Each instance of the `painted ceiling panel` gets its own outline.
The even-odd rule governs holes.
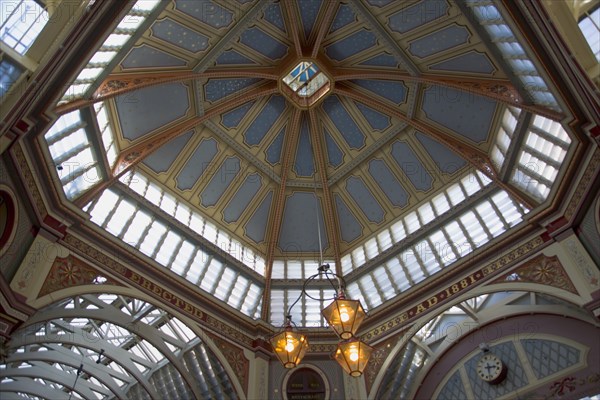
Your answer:
[[[445,1],[435,0],[425,0],[418,3],[393,14],[389,18],[389,26],[391,30],[401,33],[405,33],[435,20],[447,14],[449,6]]]
[[[324,229],[324,221],[323,216],[322,203],[320,198],[316,199],[315,194],[311,192],[294,192],[286,198],[281,225],[281,231],[278,242],[278,248],[285,253],[316,252],[320,251],[317,234],[317,217],[319,222],[318,223],[321,228],[321,235],[323,250],[329,246],[329,242]]]
[[[202,176],[209,166],[217,153],[218,149],[217,143],[215,139],[209,138],[202,141],[180,171],[176,178],[177,186],[178,190],[190,190]]]
[[[488,138],[497,104],[496,101],[476,95],[472,93],[451,88],[432,85],[424,91],[424,95],[422,108],[428,118],[448,128],[466,138],[477,143],[484,143]]]
[[[378,80],[370,80],[359,79],[353,80],[351,82],[368,90],[386,99],[398,104],[405,102],[407,93],[408,90],[403,82]]]
[[[384,161],[379,159],[369,161],[369,172],[371,176],[388,199],[393,206],[400,207],[405,207],[408,203],[409,195]]]
[[[365,118],[373,130],[382,131],[391,126],[391,119],[390,117],[375,110],[361,103],[355,102],[355,104],[358,109]]]
[[[128,94],[117,96],[114,100],[119,118],[121,130],[124,138],[132,141],[167,124],[171,123],[185,116],[190,106],[188,95],[188,87],[182,83],[171,83],[162,85],[143,88],[132,94]]]
[[[370,222],[376,223],[380,223],[384,220],[385,212],[382,207],[360,177],[351,176],[346,181],[346,190]]]
[[[260,79],[254,78],[239,78],[237,79],[209,79],[207,83],[204,86],[204,96],[207,101],[215,102],[255,84],[260,81]]]
[[[360,65],[373,66],[379,67],[396,68],[399,66],[397,59],[390,54],[386,53],[381,53],[376,56],[368,59],[358,64]]]
[[[247,176],[223,212],[223,220],[229,223],[238,221],[238,220],[249,204],[258,192],[262,185],[262,179],[259,174],[254,173]]]
[[[176,22],[169,18],[153,23],[151,30],[152,35],[167,42],[190,52],[197,53],[207,49],[208,45],[208,37],[192,30]]]
[[[282,12],[280,3],[273,3],[266,7],[264,11],[264,15],[263,18],[282,32],[286,33],[285,25]]]
[[[215,63],[217,65],[256,65],[257,63],[249,58],[234,50],[227,50],[220,55],[217,59]]]
[[[230,129],[236,128],[242,121],[250,109],[255,103],[254,101],[246,103],[245,104],[229,112],[223,114],[221,119],[222,121],[222,125]]]
[[[170,141],[158,149],[149,156],[144,159],[143,163],[157,173],[163,173],[167,171],[175,160],[176,160],[193,135],[194,131],[192,130]]]
[[[406,142],[397,141],[393,143],[391,150],[391,154],[402,172],[403,172],[417,190],[423,191],[427,191],[432,188],[433,180],[427,169],[423,164],[416,154]]]
[[[339,167],[343,163],[344,159],[344,154],[330,134],[327,130],[324,130],[327,153],[328,159],[329,164],[335,168]]]
[[[467,43],[470,37],[469,31],[464,27],[456,25],[452,25],[418,39],[411,42],[409,46],[410,53],[419,58],[424,58],[455,47]]]
[[[341,4],[338,9],[335,17],[331,26],[330,31],[332,33],[356,21],[357,19],[354,13],[350,7],[345,4]]]
[[[288,52],[288,46],[262,30],[256,27],[249,28],[242,33],[240,41],[245,45],[272,60],[278,60],[284,57]]]
[[[266,151],[266,159],[271,165],[275,165],[280,163],[281,158],[281,154],[284,140],[285,130],[284,126],[269,146]]]
[[[429,155],[440,171],[447,174],[452,174],[461,169],[467,165],[467,161],[445,146],[437,141],[419,132],[416,132],[415,136]]]
[[[209,0],[175,0],[175,9],[196,19],[197,20],[214,28],[222,28],[230,25],[233,20],[233,13],[229,10]]]
[[[332,121],[349,147],[353,149],[361,149],[365,144],[365,135],[348,112],[337,96],[329,96],[323,103],[322,107],[323,109]]]
[[[244,133],[244,142],[251,146],[259,145],[267,133],[273,126],[274,123],[280,118],[286,107],[286,100],[281,96],[272,96],[252,123]]]
[[[299,140],[297,148],[295,161],[293,169],[297,176],[302,177],[309,177],[313,175],[315,170],[312,148],[310,134],[308,125],[308,121],[304,119],[301,124]]]
[[[323,1],[321,0],[303,0],[300,9],[299,15],[300,15],[304,33],[304,37],[308,38],[314,28],[321,5]]]
[[[363,51],[371,48],[376,45],[377,39],[373,33],[362,28],[361,30],[350,35],[326,47],[325,52],[331,59],[338,62],[342,61]]]
[[[249,220],[244,227],[245,234],[257,244],[261,243],[265,240],[266,228],[269,221],[269,215],[273,194],[270,190],[256,209]]]
[[[219,200],[239,173],[241,167],[240,166],[241,161],[238,157],[234,156],[232,157],[228,157],[215,172],[210,181],[200,195],[202,205],[207,207],[216,205]]]
[[[430,65],[429,70],[442,71],[461,72],[472,73],[491,74],[496,71],[496,69],[486,54],[484,54],[474,51],[470,51],[464,54]]]
[[[186,65],[186,61],[173,55],[166,53],[161,50],[157,49],[146,44],[144,44],[139,47],[133,48],[124,60],[120,63],[122,70],[128,70],[142,68],[173,67],[183,67]]]
[[[343,199],[340,195],[336,193],[334,195],[337,214],[339,222],[339,228],[341,232],[341,239],[347,243],[350,243],[362,235],[363,230],[362,226]]]

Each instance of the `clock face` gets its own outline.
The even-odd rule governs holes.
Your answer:
[[[502,361],[494,354],[489,353],[483,355],[480,359],[477,365],[477,372],[480,378],[489,383],[499,383],[503,380],[506,375],[506,368]]]

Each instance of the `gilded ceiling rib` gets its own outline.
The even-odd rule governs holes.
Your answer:
[[[319,51],[321,48],[321,44],[330,27],[338,5],[337,1],[329,0],[331,1],[326,2],[326,8],[323,14],[323,18],[320,23],[318,27],[317,35],[313,44],[312,50],[310,56],[312,59],[317,58]]]
[[[109,187],[128,171],[134,167],[148,156],[165,144],[207,120],[213,117],[227,112],[251,100],[264,96],[269,96],[278,92],[276,83],[272,83],[246,92],[242,95],[235,96],[230,100],[217,105],[208,110],[204,115],[194,117],[179,123],[146,139],[143,140],[136,144],[122,150],[118,157],[112,172],[112,176],[107,180],[103,181],[75,200],[75,204],[82,206],[98,195],[105,189]]]
[[[488,155],[477,148],[473,146],[458,140],[443,132],[428,123],[415,119],[409,118],[395,108],[387,104],[372,97],[356,91],[348,87],[342,83],[337,85],[334,89],[334,93],[343,95],[371,106],[376,109],[383,111],[405,122],[414,128],[423,133],[442,143],[454,151],[489,178],[499,187],[503,189],[515,199],[530,209],[534,207],[537,203],[520,191],[502,181],[496,172]]]
[[[224,79],[247,78],[256,78],[277,81],[279,78],[278,70],[274,68],[262,68],[258,69],[213,69],[209,72],[197,73],[185,71],[178,72],[174,71],[162,73],[152,73],[144,72],[138,73],[109,75],[100,85],[93,95],[91,99],[80,99],[60,105],[54,111],[60,115],[102,101],[110,99],[122,94],[148,87],[156,86],[167,83],[179,82],[198,79]]]
[[[398,71],[391,72],[388,70],[350,70],[336,69],[331,72],[335,80],[339,81],[359,79],[377,79],[414,82],[443,86],[475,94],[480,96],[489,98],[511,106],[517,107],[529,112],[537,114],[559,122],[563,120],[565,116],[561,113],[541,106],[526,104],[516,88],[509,80],[485,79],[470,77],[428,75],[414,76]]]
[[[328,181],[325,154],[323,150],[322,142],[323,136],[318,133],[324,131],[318,127],[317,115],[314,109],[310,109],[308,112],[310,124],[310,131],[314,157],[317,164],[315,174],[319,171],[319,178],[321,181],[323,196],[323,205],[325,222],[325,226],[333,247],[335,268],[335,274],[342,275],[341,267],[338,225],[335,220],[332,197],[327,182]]]
[[[295,53],[297,57],[302,57],[303,53],[302,46],[300,38],[300,27],[297,21],[300,21],[300,17],[297,12],[296,7],[296,2],[292,1],[283,1],[283,8],[286,18],[286,23],[288,26],[288,30],[293,40]]]
[[[273,202],[270,222],[267,235],[267,245],[265,279],[265,287],[263,293],[263,304],[261,312],[261,318],[266,321],[269,321],[271,275],[275,248],[280,233],[282,216],[285,203],[286,183],[287,179],[295,153],[299,136],[301,111],[295,107],[286,131],[281,163],[281,181],[278,192]]]

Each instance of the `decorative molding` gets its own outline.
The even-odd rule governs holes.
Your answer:
[[[16,143],[11,149],[11,153],[22,179],[22,183],[26,188],[29,195],[35,206],[37,213],[42,216],[46,216],[48,212],[29,165],[20,143]]]
[[[82,261],[71,255],[65,258],[57,257],[54,262],[38,295],[38,298],[58,290],[76,286],[97,284],[123,286],[115,280],[105,277],[98,271]]]
[[[545,399],[562,399],[566,395],[568,396],[569,393],[575,391],[577,387],[592,385],[597,388],[600,383],[600,373],[594,373],[584,377],[578,378],[571,376],[565,377],[561,379],[555,381],[549,386],[550,396]]]
[[[598,173],[600,166],[600,148],[597,147],[589,162],[586,169],[579,182],[564,213],[565,218],[570,221],[578,210],[582,200],[592,186],[593,179]]]
[[[400,339],[400,336],[395,336],[377,345],[372,353],[364,373],[367,392],[369,394],[376,379],[382,373],[381,369],[384,363],[390,354],[390,349],[394,348],[397,343]]]
[[[371,342],[388,335],[407,325],[438,307],[452,298],[456,298],[476,286],[487,280],[491,276],[513,264],[517,261],[524,258],[529,254],[544,245],[544,241],[541,236],[536,236],[513,250],[482,267],[463,278],[455,281],[425,300],[399,313],[394,317],[382,323],[361,335],[364,341]]]
[[[579,241],[576,236],[572,235],[572,236],[563,241],[562,243],[568,252],[577,268],[586,282],[590,287],[592,292],[600,288],[600,282],[598,269],[590,261],[590,257]]]
[[[540,255],[509,272],[492,281],[491,284],[511,282],[516,282],[535,283],[554,287],[568,291],[577,295],[578,293],[575,287],[557,256],[550,257],[540,254]]]
[[[250,362],[244,354],[244,350],[215,335],[207,333],[207,336],[211,338],[228,363],[241,384],[246,395],[248,394],[249,374],[249,368]]]

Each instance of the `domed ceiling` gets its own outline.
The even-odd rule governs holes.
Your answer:
[[[398,250],[397,237],[382,245],[382,234],[403,218],[407,235],[430,222],[412,211],[462,182],[477,181],[474,191],[500,189],[520,208],[529,210],[541,200],[509,181],[511,170],[494,159],[495,145],[509,118],[509,136],[536,113],[556,120],[560,109],[536,71],[526,76],[542,81],[532,90],[491,39],[493,35],[477,21],[494,18],[498,11],[490,6],[482,17],[476,6],[440,0],[404,1],[246,1],[242,2],[179,1],[161,2],[139,27],[128,28],[125,18],[113,34],[132,34],[132,40],[87,91],[90,100],[66,101],[58,107],[60,113],[102,100],[114,137],[112,172],[98,186],[75,201],[84,207],[102,189],[125,182],[124,176],[133,170],[210,223],[215,237],[225,232],[228,242],[263,259],[264,267],[253,280],[269,288],[268,279],[291,277],[277,268],[289,268],[289,263],[325,259],[346,275],[373,257],[359,254],[365,241],[378,237],[375,254]],[[517,41],[497,17],[495,26],[510,40]],[[302,279],[316,272],[316,267],[294,277]],[[449,208],[457,204],[448,193]],[[342,269],[342,259],[354,266]],[[514,59],[531,64],[525,56]],[[471,191],[465,182],[462,191]],[[212,242],[223,248],[218,238]]]

